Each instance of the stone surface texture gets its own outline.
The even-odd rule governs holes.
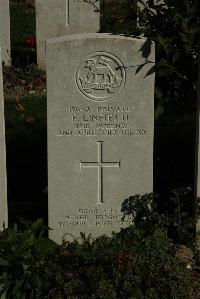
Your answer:
[[[124,200],[132,195],[152,192],[153,184],[153,141],[154,119],[154,75],[145,76],[154,63],[143,66],[143,70],[136,74],[136,68],[145,62],[140,50],[144,44],[145,40],[105,34],[82,34],[63,37],[47,41],[47,79],[48,101],[48,150],[49,226],[53,229],[50,233],[50,237],[58,243],[63,239],[67,240],[80,237],[81,231],[96,237],[102,234],[110,235],[112,231],[117,231],[132,224],[131,217],[121,220],[121,205]],[[148,60],[154,62],[154,43]]]
[[[3,227],[4,223],[6,227],[7,225],[8,220],[7,211],[7,188],[6,169],[6,160],[5,139],[5,130],[4,111],[4,107],[3,86],[2,70],[1,53],[1,48],[0,51],[0,231]]]
[[[2,59],[5,64],[6,65],[10,65],[11,61],[10,50],[10,19],[9,4],[9,0],[0,0],[0,46],[2,49]]]
[[[94,6],[81,0],[77,1],[71,0],[36,0],[36,16],[37,56],[37,60],[39,67],[45,69],[46,62],[45,53],[45,44],[47,39],[77,33],[98,32],[100,28],[100,13],[96,11]]]

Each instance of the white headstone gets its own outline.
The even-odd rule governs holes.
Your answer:
[[[5,64],[6,65],[10,65],[11,60],[10,51],[10,19],[9,4],[9,0],[0,0],[0,46],[2,49],[2,59]]]
[[[0,230],[2,229],[4,224],[7,226],[8,219],[7,212],[7,190],[6,169],[6,159],[5,140],[5,132],[4,111],[4,107],[3,86],[2,70],[1,53],[1,48],[0,50]]]
[[[73,35],[47,41],[47,77],[48,99],[48,157],[49,179],[48,185],[49,203],[49,226],[53,229],[49,236],[59,243],[63,237],[67,239],[69,237],[68,233],[76,237],[80,236],[80,232],[91,233],[94,237],[103,234],[110,235],[112,231],[116,231],[131,224],[132,219],[128,218],[122,223],[120,210],[122,202],[128,197],[137,194],[143,194],[152,192],[153,184],[153,147],[154,107],[154,75],[145,77],[146,72],[153,65],[147,64],[140,73],[136,74],[137,67],[145,62],[140,50],[145,40],[105,34],[85,34],[80,35]],[[154,46],[153,44],[149,60],[154,61]]]
[[[97,3],[93,5],[85,2],[82,0],[36,0],[36,25],[37,47],[37,63],[40,68],[45,68],[46,63],[45,60],[45,43],[47,39],[61,36],[76,33],[81,33],[98,32],[100,28],[100,13],[95,8]]]

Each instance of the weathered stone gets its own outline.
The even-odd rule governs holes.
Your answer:
[[[1,52],[1,48],[0,50],[0,230],[2,229],[4,224],[7,226],[8,217],[7,214],[7,189],[6,168],[6,159],[5,140],[5,132],[4,111],[4,107],[3,86],[2,71]]]
[[[0,46],[2,49],[2,59],[5,64],[6,65],[10,65],[11,61],[10,52],[10,19],[9,4],[9,0],[0,0]]]
[[[100,28],[100,14],[95,7],[99,8],[98,3],[94,6],[81,0],[36,0],[36,21],[37,43],[37,60],[39,67],[44,68],[46,64],[45,59],[45,43],[47,39],[61,36],[76,33],[98,32]]]
[[[60,243],[62,238],[68,239],[70,234],[76,237],[80,236],[80,232],[91,233],[93,237],[103,234],[110,235],[112,231],[116,231],[131,224],[131,217],[121,221],[121,205],[125,198],[137,194],[152,193],[153,173],[154,82],[154,75],[144,76],[153,64],[146,64],[142,70],[136,74],[136,68],[146,62],[140,50],[146,40],[106,34],[83,34],[81,35],[73,35],[47,41],[47,77],[48,99],[48,150],[49,186],[49,226],[53,229],[50,233],[50,237]],[[154,62],[154,45],[152,45],[149,60]]]

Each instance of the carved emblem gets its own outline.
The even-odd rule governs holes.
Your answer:
[[[125,83],[125,69],[121,61],[115,56],[109,53],[105,52],[96,52],[91,54],[82,62],[81,66],[77,69],[76,74],[76,82],[79,89],[84,95],[93,100],[100,101],[104,101],[113,98],[115,94],[119,92],[123,87]]]

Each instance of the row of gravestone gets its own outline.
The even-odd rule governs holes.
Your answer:
[[[94,0],[86,2],[85,0],[35,0],[36,18],[37,56],[38,67],[45,69],[46,62],[45,59],[45,44],[47,39],[75,33],[81,33],[98,32],[100,29],[100,23],[99,2]],[[0,0],[0,45],[2,48],[2,59],[7,66],[11,63],[10,38],[10,23],[9,0]]]
[[[98,32],[100,29],[100,21],[99,2],[94,0],[86,2],[85,0],[39,0],[35,0],[36,16],[37,60],[39,68],[45,68],[46,63],[45,58],[45,44],[47,39],[75,33],[81,33]],[[10,23],[9,0],[0,0],[0,45],[2,48],[2,59],[7,66],[11,63],[10,38]]]
[[[94,237],[103,234],[110,235],[112,231],[117,231],[121,228],[129,226],[132,222],[132,217],[127,217],[122,222],[120,208],[124,199],[132,195],[152,192],[153,180],[153,147],[154,107],[154,75],[145,76],[154,61],[154,43],[151,44],[150,63],[144,65],[140,72],[136,72],[137,67],[146,63],[141,50],[146,40],[141,38],[133,38],[107,34],[93,33],[88,32],[98,32],[100,14],[94,11],[94,6],[87,4],[83,1],[65,0],[36,0],[37,35],[38,61],[40,66],[46,67],[47,72],[48,158],[48,200],[50,235],[52,239],[59,243],[62,239],[69,240],[74,237],[79,237],[81,231],[87,234],[91,233]],[[5,174],[0,182],[0,222],[7,222],[6,185]],[[2,169],[5,173],[5,161],[4,126],[2,122],[0,129],[2,134],[0,149],[4,151],[1,155]],[[2,95],[0,103],[4,104]],[[0,112],[3,113],[3,105]]]
[[[45,60],[45,44],[47,39],[70,34],[73,33],[77,33],[98,32],[100,27],[100,19],[98,10],[99,8],[97,4],[92,5],[81,0],[37,0],[35,1],[36,15],[37,58],[39,68],[45,68],[46,63]],[[2,48],[2,59],[7,66],[11,63],[10,44],[10,23],[9,0],[0,0],[0,45]]]

